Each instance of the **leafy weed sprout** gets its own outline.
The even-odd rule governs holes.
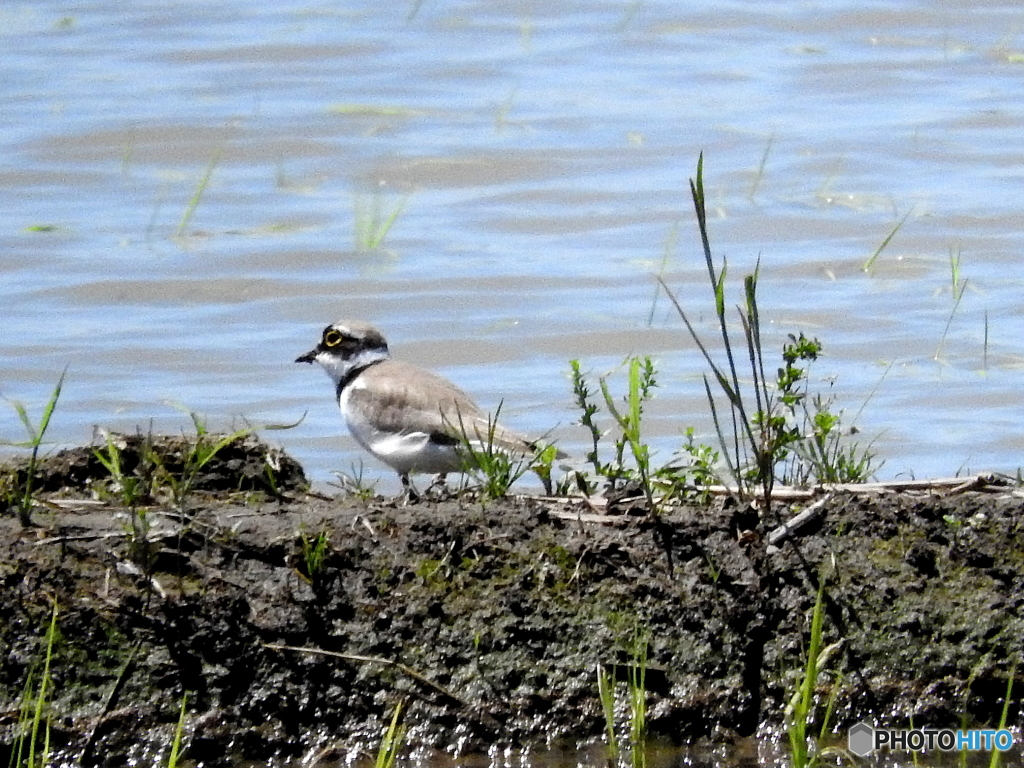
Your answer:
[[[601,402],[595,397],[595,391],[577,359],[570,362],[575,404],[581,413],[580,422],[590,433],[591,447],[585,457],[597,478],[604,478],[610,490],[619,490],[629,483],[635,483],[643,494],[649,510],[655,515],[667,500],[693,494],[706,501],[709,497],[709,488],[717,480],[716,465],[720,455],[709,447],[696,442],[692,427],[684,433],[685,443],[677,453],[677,460],[659,468],[653,464],[650,446],[642,438],[642,422],[645,404],[653,397],[653,391],[657,386],[657,372],[651,357],[630,357],[624,364],[627,370],[627,388],[621,404],[616,403],[607,376],[598,379]],[[602,401],[618,430],[613,442],[613,456],[607,460],[602,459],[602,445],[608,433],[598,423]],[[587,475],[579,470],[575,475],[576,485],[588,496],[596,491]],[[632,460],[627,459],[627,447]]]
[[[33,486],[38,463],[39,450],[61,394],[66,374],[66,368],[61,374],[40,417],[38,425],[33,424],[23,403],[16,401],[10,401],[21,421],[28,436],[28,440],[14,445],[31,449],[29,461],[24,480],[20,489],[12,489],[8,492],[13,496],[13,503],[21,525],[26,528],[32,525],[31,516],[34,503],[33,494]]]
[[[601,445],[606,433],[598,425],[594,418],[602,411],[578,360],[570,360],[575,401],[582,414],[579,422],[590,432],[591,446],[585,457],[598,477],[604,478],[613,490],[630,481],[637,480],[652,510],[654,503],[649,446],[643,442],[641,432],[644,405],[652,396],[652,390],[657,386],[653,361],[648,357],[632,357],[625,362],[628,369],[628,384],[623,407],[617,405],[608,383],[608,376],[598,378],[598,386],[604,403],[618,428],[618,434],[614,440],[614,455],[607,463],[601,458]],[[585,478],[578,474],[577,481],[586,494],[594,492]],[[636,468],[628,466],[625,453],[628,446],[633,457]]]

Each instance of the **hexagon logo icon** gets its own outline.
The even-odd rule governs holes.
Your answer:
[[[864,757],[870,754],[874,749],[874,729],[868,724],[861,722],[851,727],[848,732],[848,748],[851,753],[860,757]]]

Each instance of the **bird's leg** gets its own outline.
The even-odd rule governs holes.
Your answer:
[[[420,495],[413,485],[409,477],[408,473],[400,474],[400,479],[403,489],[403,491],[398,498],[400,499],[402,504],[416,504],[420,499]]]

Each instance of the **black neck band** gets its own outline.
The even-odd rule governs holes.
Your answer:
[[[338,383],[336,389],[336,398],[340,400],[342,393],[354,380],[358,376],[367,369],[384,361],[384,359],[378,359],[353,369],[348,372]]]

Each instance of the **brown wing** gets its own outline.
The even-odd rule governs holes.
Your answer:
[[[464,433],[483,444],[490,440],[495,445],[514,451],[533,452],[533,446],[529,440],[493,422],[466,393],[444,378],[427,370],[399,361],[388,360],[368,368],[360,377],[367,384],[366,388],[353,388],[349,395],[349,402],[354,405],[358,404],[368,425],[378,430],[390,432],[420,432],[445,435],[458,440]]]

